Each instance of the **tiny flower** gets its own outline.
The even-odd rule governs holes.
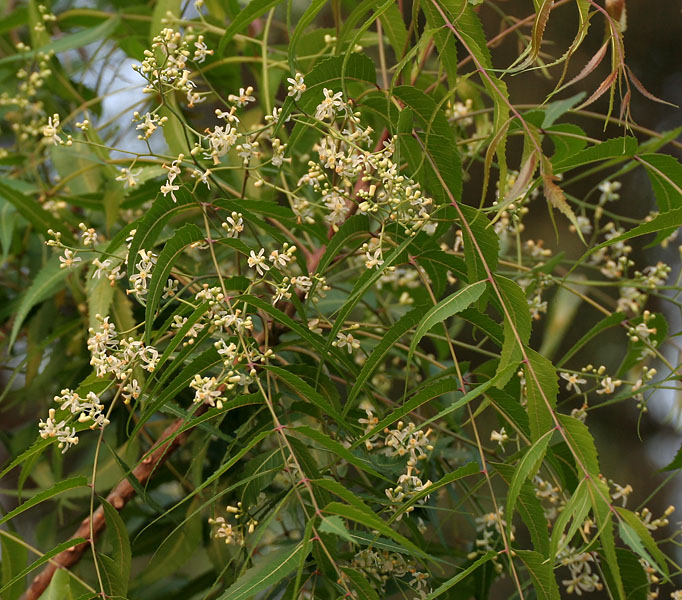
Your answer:
[[[581,393],[581,391],[577,384],[585,384],[586,380],[579,377],[579,375],[565,372],[561,372],[560,377],[564,379],[568,382],[566,388],[569,392],[572,388],[576,393]]]
[[[299,100],[302,94],[302,93],[306,91],[306,85],[302,74],[297,72],[293,78],[288,78],[287,82],[291,84],[287,87],[288,92],[288,96],[294,97],[295,102]]]
[[[260,276],[263,276],[265,271],[269,271],[270,266],[266,264],[266,259],[264,255],[265,250],[262,247],[257,255],[254,251],[250,251],[250,256],[247,260],[249,268],[254,268]]]
[[[135,187],[138,183],[137,179],[142,172],[141,168],[134,172],[128,168],[119,168],[120,174],[115,179],[118,181],[124,181],[124,188],[128,188]]]
[[[328,118],[332,118],[335,116],[336,112],[345,108],[345,104],[342,99],[342,92],[338,92],[334,93],[331,89],[323,88],[324,98],[321,103],[316,107],[315,118],[321,120]]]
[[[81,261],[82,259],[76,256],[73,251],[69,249],[65,249],[63,257],[59,256],[59,261],[62,263],[59,268],[68,268]]]
[[[58,134],[60,123],[60,119],[58,114],[54,114],[53,116],[48,118],[47,124],[43,127],[42,132],[44,143],[49,144],[58,145],[63,143]]]
[[[491,433],[490,440],[497,442],[500,447],[503,448],[505,443],[510,440],[506,432],[504,426],[499,431],[493,430]]]
[[[597,390],[597,394],[610,394],[614,392],[616,388],[622,384],[621,380],[613,380],[609,375],[603,379],[600,383],[602,387],[600,390]]]
[[[177,202],[177,198],[175,196],[174,192],[179,190],[179,186],[172,184],[169,180],[163,185],[161,186],[160,190],[164,197],[169,193],[170,193],[173,202]]]
[[[385,262],[381,258],[381,248],[377,248],[372,255],[370,252],[366,252],[366,258],[365,265],[367,269],[371,269],[375,267],[379,268]]]
[[[237,104],[237,106],[242,107],[249,103],[255,101],[255,97],[252,96],[253,91],[253,87],[249,86],[246,88],[240,88],[239,95],[235,95],[231,94],[228,96],[228,100]]]
[[[241,213],[232,212],[231,216],[226,218],[226,222],[220,226],[226,231],[228,238],[237,238],[244,229],[244,224]]]
[[[351,334],[346,334],[342,332],[338,332],[338,340],[334,341],[333,345],[339,348],[347,348],[349,355],[355,349],[360,348],[360,342]]]

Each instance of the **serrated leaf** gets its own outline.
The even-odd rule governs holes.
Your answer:
[[[512,520],[510,515],[513,515],[516,502],[520,493],[521,487],[528,479],[536,474],[541,464],[554,431],[550,430],[545,433],[532,444],[523,455],[516,466],[514,474],[512,478],[507,496],[505,514],[508,516],[507,521],[507,528],[509,533],[511,533]]]
[[[622,538],[634,551],[651,564],[656,566],[661,573],[667,578],[669,577],[669,571],[666,557],[658,547],[650,532],[644,525],[636,514],[622,507],[616,507],[615,509],[622,520],[619,521],[619,531]]]
[[[3,544],[3,586],[0,590],[0,597],[7,600],[16,600],[24,589],[24,586],[19,586],[18,594],[9,588],[20,582],[31,572],[44,564],[65,550],[87,541],[85,538],[73,538],[61,543],[54,548],[40,556],[38,559],[16,574],[10,580],[5,581],[4,577],[5,569],[5,542],[8,538],[2,535],[1,540]]]
[[[530,338],[532,322],[526,296],[518,284],[507,278],[499,275],[494,278],[501,298],[500,302],[505,306],[502,311],[505,316],[503,323],[504,337],[500,359],[496,374],[497,378],[496,386],[501,389],[505,386],[513,373],[511,367],[519,364],[523,357],[523,350],[522,345],[526,345]],[[506,377],[500,376],[506,372]]]
[[[550,542],[547,523],[542,506],[535,492],[535,488],[529,480],[522,484],[516,504],[516,509],[520,515],[529,531],[533,545],[536,551],[545,556],[553,556],[550,552]],[[513,477],[515,468],[511,465],[495,463],[491,463],[503,479],[509,484]]]
[[[469,307],[472,304],[482,295],[486,287],[486,281],[479,281],[479,282],[468,285],[447,297],[431,308],[424,316],[417,327],[410,346],[407,359],[407,365],[409,366],[416,348],[421,339],[437,324],[443,322],[450,317]]]
[[[355,541],[346,527],[345,523],[341,517],[335,515],[330,517],[322,517],[321,522],[319,526],[319,530],[326,533],[330,533],[355,544]]]
[[[248,570],[217,599],[220,600],[246,600],[252,598],[260,592],[268,589],[281,581],[295,569],[301,556],[306,549],[306,545],[302,542],[292,547],[288,547],[269,553],[255,566]]]
[[[532,440],[537,440],[553,426],[552,412],[556,405],[558,393],[558,386],[556,370],[550,361],[531,349],[526,348],[528,363],[524,365],[524,370],[527,393],[527,409]]]
[[[570,544],[578,528],[582,527],[591,507],[591,502],[587,487],[586,480],[583,478],[573,492],[570,498],[556,520],[552,529],[549,557],[554,557],[568,545]],[[567,533],[565,530],[570,520],[571,525]]]
[[[583,165],[603,160],[614,159],[623,159],[632,157],[637,152],[638,144],[636,138],[628,136],[623,137],[612,138],[589,147],[575,154],[553,164],[555,172],[560,173],[570,170]]]
[[[391,481],[383,475],[375,470],[368,461],[363,460],[352,453],[341,444],[322,432],[318,431],[307,426],[300,426],[290,429],[303,435],[325,447],[333,453],[337,459],[341,459],[378,478],[387,481]]]
[[[201,229],[192,223],[187,223],[177,230],[173,237],[167,242],[158,257],[157,262],[153,270],[147,296],[147,302],[145,312],[145,332],[146,344],[150,343],[152,328],[156,311],[174,263],[180,255],[189,245],[204,240],[205,236]]]
[[[22,593],[24,588],[24,578],[26,573],[30,571],[25,569],[26,564],[28,557],[27,549],[20,543],[20,538],[15,539],[15,535],[4,535],[4,533],[0,535],[0,547],[2,560],[1,564],[2,584],[0,591],[0,597],[6,600],[18,600]]]
[[[423,600],[434,600],[439,597],[460,582],[464,580],[474,573],[479,567],[496,557],[497,553],[491,550],[479,558],[468,567],[462,571],[461,571],[439,586],[425,597]]]
[[[380,17],[384,31],[390,42],[397,60],[401,59],[403,53],[408,49],[407,46],[408,33],[400,11],[397,5],[391,5]]]
[[[568,415],[557,414],[557,417],[563,429],[569,446],[574,454],[580,462],[578,474],[580,477],[585,473],[593,477],[597,477],[600,471],[597,452],[593,438],[585,424],[577,419]]]
[[[0,58],[0,65],[18,61],[29,61],[34,58],[40,53],[48,54],[51,50],[56,54],[70,50],[81,48],[91,43],[100,41],[108,38],[113,31],[118,27],[120,20],[119,16],[115,16],[94,27],[87,27],[80,31],[73,33],[64,35],[60,38],[54,40],[36,49]]]
[[[48,230],[51,229],[62,233],[61,241],[68,246],[75,246],[75,241],[69,230],[64,227],[64,222],[57,219],[37,202],[30,197],[14,189],[5,183],[0,182],[0,196],[12,204],[20,215],[35,227],[34,228],[46,237],[49,237]]]
[[[11,331],[8,342],[8,350],[12,347],[26,318],[33,307],[51,296],[55,294],[71,271],[69,268],[62,268],[57,256],[54,256],[47,262],[43,266],[33,280],[30,286],[22,296],[15,312]]]
[[[381,340],[373,350],[363,365],[347,397],[343,412],[344,416],[352,408],[354,400],[361,392],[365,384],[384,358],[393,347],[395,343],[411,329],[419,323],[427,308],[422,306],[414,309],[406,314],[398,321],[392,325],[390,329],[383,335]]]
[[[560,596],[558,586],[554,574],[552,560],[551,558],[546,558],[537,552],[529,550],[514,550],[515,553],[525,565],[529,572],[533,581],[538,600],[560,600]]]
[[[112,558],[117,568],[120,582],[119,587],[121,595],[126,595],[128,588],[128,583],[130,575],[132,555],[130,542],[125,524],[116,509],[104,499],[101,500],[104,512],[107,528],[107,536],[110,541],[112,548]]]
[[[39,492],[21,505],[5,514],[0,520],[0,525],[7,522],[23,512],[55,496],[72,489],[87,486],[87,478],[84,476],[77,476],[58,482],[48,489]]]
[[[197,204],[194,200],[182,187],[176,194],[177,202],[173,202],[172,197],[158,195],[152,206],[135,224],[136,232],[130,244],[127,268],[129,278],[135,273],[138,260],[138,253],[141,248],[150,251],[159,234],[170,218],[181,213],[197,208]]]
[[[357,522],[371,530],[375,530],[393,540],[403,547],[408,552],[427,560],[429,556],[415,544],[392,528],[384,521],[372,513],[368,513],[355,507],[338,502],[331,502],[325,506],[322,513],[329,513],[338,515]]]

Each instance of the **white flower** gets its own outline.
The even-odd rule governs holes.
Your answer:
[[[342,332],[338,332],[338,340],[334,341],[333,345],[339,348],[347,348],[349,355],[355,349],[360,348],[360,342],[351,334],[346,334]]]
[[[194,45],[196,49],[193,57],[194,61],[200,63],[204,62],[206,56],[211,55],[214,53],[213,49],[208,49],[204,41],[204,35],[199,35]]]
[[[120,174],[115,179],[118,181],[124,181],[124,188],[135,187],[138,183],[137,179],[142,172],[141,168],[134,172],[128,168],[119,168]]]
[[[291,256],[285,252],[281,252],[274,250],[270,253],[269,258],[270,262],[272,262],[274,266],[286,267],[289,261],[291,261]]]
[[[260,276],[263,276],[265,271],[269,271],[270,266],[266,264],[266,259],[264,255],[265,250],[262,247],[257,256],[254,251],[250,251],[250,256],[247,260],[249,268],[254,268]]]
[[[73,251],[67,248],[64,252],[64,256],[58,258],[61,263],[60,268],[68,268],[81,261],[82,259],[76,256]]]
[[[603,389],[597,390],[597,394],[610,394],[614,392],[616,388],[622,384],[621,380],[613,380],[609,375],[600,382]]]
[[[504,449],[504,443],[510,440],[503,426],[498,433],[498,431],[494,430],[491,433],[490,440],[497,442],[500,447]]]
[[[377,248],[372,255],[369,251],[366,254],[366,258],[365,265],[367,269],[371,269],[375,267],[380,267],[385,262],[380,258],[381,254],[381,248]]]
[[[342,92],[335,92],[324,87],[323,92],[325,96],[321,103],[316,107],[315,118],[322,120],[329,118],[333,118],[337,112],[345,108],[345,104],[342,99]]]
[[[160,190],[164,197],[169,193],[170,193],[173,202],[177,202],[174,192],[179,190],[179,186],[172,184],[169,180],[165,184],[160,187]]]
[[[108,276],[108,272],[111,266],[111,260],[107,259],[102,262],[101,263],[99,259],[95,258],[92,262],[93,266],[97,267],[93,274],[92,278],[100,279],[103,274]]]
[[[240,87],[239,95],[235,95],[231,94],[228,96],[228,100],[237,104],[237,106],[242,107],[246,105],[247,103],[255,101],[255,97],[252,96],[253,90],[253,86],[249,86],[245,89]]]
[[[572,374],[565,372],[561,372],[560,377],[564,379],[568,382],[566,388],[569,392],[572,388],[576,393],[581,393],[581,391],[577,384],[585,384],[586,380],[581,378],[576,374]]]
[[[44,143],[58,145],[63,143],[58,134],[60,123],[60,119],[58,114],[54,114],[53,116],[48,118],[47,124],[43,127],[42,131],[43,139]]]
[[[300,99],[302,93],[306,91],[306,85],[302,74],[297,72],[293,78],[287,78],[287,82],[291,84],[287,88],[288,92],[288,96],[293,97],[296,102]]]
[[[211,174],[211,170],[207,170],[203,172],[197,169],[195,169],[191,175],[191,177],[196,178],[200,182],[206,185],[206,186],[210,191],[210,184],[208,179]]]
[[[241,213],[232,212],[230,217],[227,217],[226,222],[220,226],[226,231],[228,238],[237,238],[244,229],[244,224]]]

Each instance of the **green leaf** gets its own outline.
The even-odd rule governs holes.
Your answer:
[[[33,507],[49,499],[66,491],[80,487],[87,486],[87,478],[84,476],[78,476],[61,481],[57,483],[50,488],[42,491],[36,494],[31,498],[16,508],[4,515],[0,520],[0,525],[12,519],[16,516]]]
[[[444,26],[442,17],[435,6],[431,2],[427,1],[421,4],[426,18],[428,26],[432,31],[432,36],[438,50],[440,61],[446,72],[449,85],[452,90],[456,89],[458,81],[457,78],[458,62],[457,57],[457,39],[448,28]]]
[[[471,565],[442,584],[426,596],[423,600],[433,600],[437,598],[460,582],[466,579],[476,571],[481,566],[497,556],[497,553],[493,551],[489,551],[484,555],[471,564]]]
[[[561,173],[583,165],[603,160],[612,159],[622,159],[632,157],[636,153],[638,145],[636,138],[626,136],[618,138],[612,138],[603,142],[594,145],[571,156],[565,158],[553,164],[555,172]]]
[[[504,341],[497,370],[497,387],[501,389],[507,384],[509,377],[503,378],[499,376],[503,373],[511,373],[510,367],[519,364],[523,357],[523,348],[528,342],[530,338],[532,323],[526,296],[520,286],[510,279],[498,275],[494,277],[501,297],[501,302],[507,312],[502,311],[505,317],[503,322],[504,334]]]
[[[330,517],[322,517],[319,530],[326,533],[330,533],[352,543],[356,543],[345,525],[345,523],[341,517],[335,515]]]
[[[486,281],[479,281],[463,288],[452,294],[431,308],[420,322],[416,330],[409,349],[407,360],[407,368],[409,368],[415,349],[420,341],[436,324],[444,322],[445,320],[467,308],[476,301],[483,293],[486,287]]]
[[[2,560],[1,564],[2,584],[2,588],[0,588],[0,597],[6,600],[18,600],[24,589],[24,577],[30,570],[25,569],[28,556],[27,549],[13,536],[5,535],[0,532],[0,547]]]
[[[576,105],[586,96],[586,92],[581,92],[566,99],[553,102],[546,105],[542,124],[542,128],[545,129],[552,127],[558,118],[559,118]]]
[[[354,400],[363,390],[364,385],[374,372],[377,367],[398,340],[419,323],[425,311],[425,307],[420,306],[407,313],[386,332],[380,341],[366,360],[349,393],[343,411],[344,416],[352,408]]]
[[[403,514],[411,507],[419,501],[436,492],[440,489],[465,477],[481,474],[481,470],[479,464],[475,462],[471,462],[458,468],[454,471],[443,476],[443,477],[420,492],[410,497],[409,501],[402,504],[395,514],[394,519]]]
[[[173,572],[187,563],[193,555],[197,552],[202,541],[202,515],[194,510],[196,502],[189,504],[185,520],[167,536],[163,540],[154,553],[151,559],[143,572],[142,581],[149,584],[167,578],[169,573]]]
[[[156,311],[174,263],[178,257],[189,245],[204,240],[205,236],[201,229],[192,223],[187,223],[177,230],[173,237],[167,242],[158,257],[157,262],[153,270],[148,292],[145,313],[145,331],[146,343],[150,344],[153,323]]]
[[[104,511],[107,528],[107,536],[110,541],[112,548],[112,558],[118,570],[117,574],[121,582],[120,589],[122,590],[121,595],[125,595],[128,588],[128,583],[130,576],[132,555],[130,542],[125,524],[116,509],[104,499],[101,500]]]
[[[580,527],[582,527],[591,507],[591,501],[585,479],[581,479],[580,482],[573,492],[570,498],[556,520],[552,529],[549,557],[554,557],[568,545],[570,544],[574,536]],[[570,520],[571,525],[567,533],[565,530]]]
[[[88,27],[75,33],[67,34],[40,47],[27,52],[13,54],[0,59],[0,65],[17,61],[29,61],[37,56],[38,53],[47,53],[52,51],[56,54],[70,50],[81,48],[89,44],[107,39],[114,31],[118,27],[120,20],[119,16],[115,16],[95,27]]]
[[[375,470],[368,461],[363,460],[352,453],[341,444],[322,432],[304,425],[293,428],[288,428],[288,430],[295,431],[315,441],[329,450],[334,454],[337,459],[342,459],[355,466],[359,469],[386,481],[391,481]]]
[[[556,371],[551,362],[533,350],[526,348],[528,363],[524,365],[524,370],[527,393],[527,409],[532,440],[537,440],[554,425],[552,412],[556,405],[558,393],[558,385]]]
[[[612,513],[610,503],[610,498],[607,484],[596,478],[587,480],[588,489],[592,500],[592,504],[598,528],[601,533],[599,537],[605,559],[615,584],[615,589],[611,588],[611,592],[616,594],[620,600],[626,600],[619,566],[617,558],[613,528]]]
[[[175,378],[164,386],[160,394],[150,402],[145,408],[145,410],[130,435],[131,439],[153,414],[159,410],[164,404],[172,399],[184,389],[186,389],[196,374],[200,374],[211,367],[223,362],[222,359],[215,348],[209,348],[185,366]]]
[[[13,324],[8,343],[8,350],[12,347],[17,337],[25,319],[33,307],[43,301],[52,296],[61,288],[64,281],[70,272],[70,268],[62,268],[57,256],[54,256],[47,262],[43,266],[33,280],[30,286],[22,296],[15,312]]]
[[[12,204],[16,209],[19,214],[32,224],[35,229],[46,237],[49,237],[48,230],[51,229],[62,233],[62,241],[66,246],[71,246],[75,245],[75,241],[68,229],[64,227],[64,222],[56,219],[52,214],[43,209],[41,205],[30,197],[14,189],[5,183],[0,182],[0,196]]]
[[[192,210],[198,209],[198,205],[191,195],[181,188],[176,194],[177,202],[173,202],[170,196],[165,197],[159,194],[151,207],[135,224],[136,232],[130,244],[127,269],[129,277],[135,273],[138,260],[138,253],[140,249],[151,250],[158,236],[171,217]]]
[[[217,599],[220,600],[245,600],[253,598],[257,594],[277,584],[294,571],[302,554],[307,551],[306,545],[300,541],[297,545],[283,548],[266,554],[260,562],[246,572]]]
[[[560,596],[559,591],[553,570],[552,558],[545,558],[537,552],[529,550],[513,550],[525,565],[529,572],[533,581],[538,600],[560,600]]]
[[[218,56],[224,55],[227,44],[233,39],[235,35],[269,10],[281,3],[281,0],[251,0],[243,10],[241,10],[226,29],[220,40],[218,48]]]
[[[54,548],[42,555],[38,559],[16,574],[10,580],[5,581],[4,577],[5,569],[5,557],[11,555],[5,553],[5,541],[10,539],[2,535],[3,569],[3,586],[0,590],[0,597],[9,600],[16,600],[24,590],[24,585],[18,586],[18,593],[10,588],[19,582],[23,583],[23,579],[31,572],[44,564],[65,550],[88,541],[84,538],[73,538],[61,543]],[[24,559],[23,564],[26,564]]]
[[[596,478],[600,472],[597,452],[593,438],[585,424],[577,419],[568,415],[557,414],[557,417],[564,431],[568,444],[577,459],[582,465],[576,465],[578,468],[578,477],[582,477],[585,473]]]
[[[529,480],[522,484],[516,506],[518,512],[529,531],[534,548],[544,556],[552,556],[549,549],[550,545],[547,523],[542,506],[535,492],[535,488]],[[512,465],[496,463],[490,463],[505,481],[509,484],[513,478],[515,469]]]
[[[539,438],[528,448],[519,461],[516,467],[507,496],[505,513],[507,516],[507,529],[511,534],[512,517],[517,500],[522,486],[528,479],[536,474],[546,453],[547,447],[555,430],[548,431]]]
[[[564,364],[587,343],[605,330],[620,324],[627,318],[622,312],[616,312],[607,316],[596,324],[576,342],[573,346],[555,365],[559,368]]]
[[[397,5],[392,5],[382,14],[380,18],[385,35],[387,36],[392,47],[397,60],[401,59],[403,52],[407,50],[407,45],[408,33],[401,13]]]
[[[442,189],[441,178],[453,197],[459,199],[462,193],[462,183],[461,160],[452,129],[441,109],[432,98],[412,86],[398,86],[393,91],[393,95],[399,99],[413,111],[415,119],[421,130],[418,134],[439,175],[435,176],[429,163],[423,162],[426,173],[426,189],[434,198],[436,204],[440,205],[448,202],[448,196]]]
[[[369,223],[368,218],[364,215],[353,215],[347,219],[335,234],[331,238],[317,267],[316,272],[323,274],[333,258],[337,256],[341,248],[348,245],[350,250],[355,250],[367,236],[369,229]]]
[[[61,568],[56,570],[47,588],[40,597],[40,600],[75,600],[70,586],[70,577],[68,572],[64,569]]]
[[[331,416],[342,426],[347,426],[344,417],[320,393],[295,374],[283,368],[272,365],[263,365],[262,368],[274,374],[293,391],[303,399],[309,401],[320,409],[322,413]]]
[[[429,559],[428,554],[424,553],[418,546],[392,528],[384,521],[373,514],[360,510],[356,507],[337,502],[330,502],[323,510],[324,513],[336,514],[354,521],[361,524],[371,530],[375,530],[384,535],[392,539],[404,548],[404,550],[422,558]]]
[[[650,599],[649,592],[651,585],[642,565],[640,564],[639,559],[633,552],[623,548],[617,548],[616,551],[617,560],[627,600],[646,600]],[[611,590],[616,586],[612,575],[609,569],[605,568],[604,571],[605,580]]]
[[[652,565],[657,567],[660,572],[669,580],[669,572],[666,557],[658,547],[650,532],[644,525],[636,514],[622,507],[616,507],[615,509],[619,516],[623,520],[619,520],[619,531],[622,539],[638,554]]]

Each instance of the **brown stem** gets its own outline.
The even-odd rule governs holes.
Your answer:
[[[29,587],[22,597],[22,600],[37,600],[48,586],[54,574],[58,568],[69,568],[78,563],[87,549],[95,541],[90,539],[90,518],[85,518],[71,538],[83,538],[87,540],[60,553],[46,565],[39,575],[34,578]],[[143,487],[153,474],[156,469],[179,447],[184,444],[192,429],[188,429],[177,435],[176,434],[186,423],[185,419],[179,418],[168,426],[140,464],[133,470],[132,474]],[[135,490],[128,479],[123,479],[111,492],[106,499],[115,509],[120,511],[135,495]],[[94,538],[95,540],[106,526],[103,509],[101,505],[92,515]],[[206,410],[206,406],[202,405],[194,414],[195,417]]]

